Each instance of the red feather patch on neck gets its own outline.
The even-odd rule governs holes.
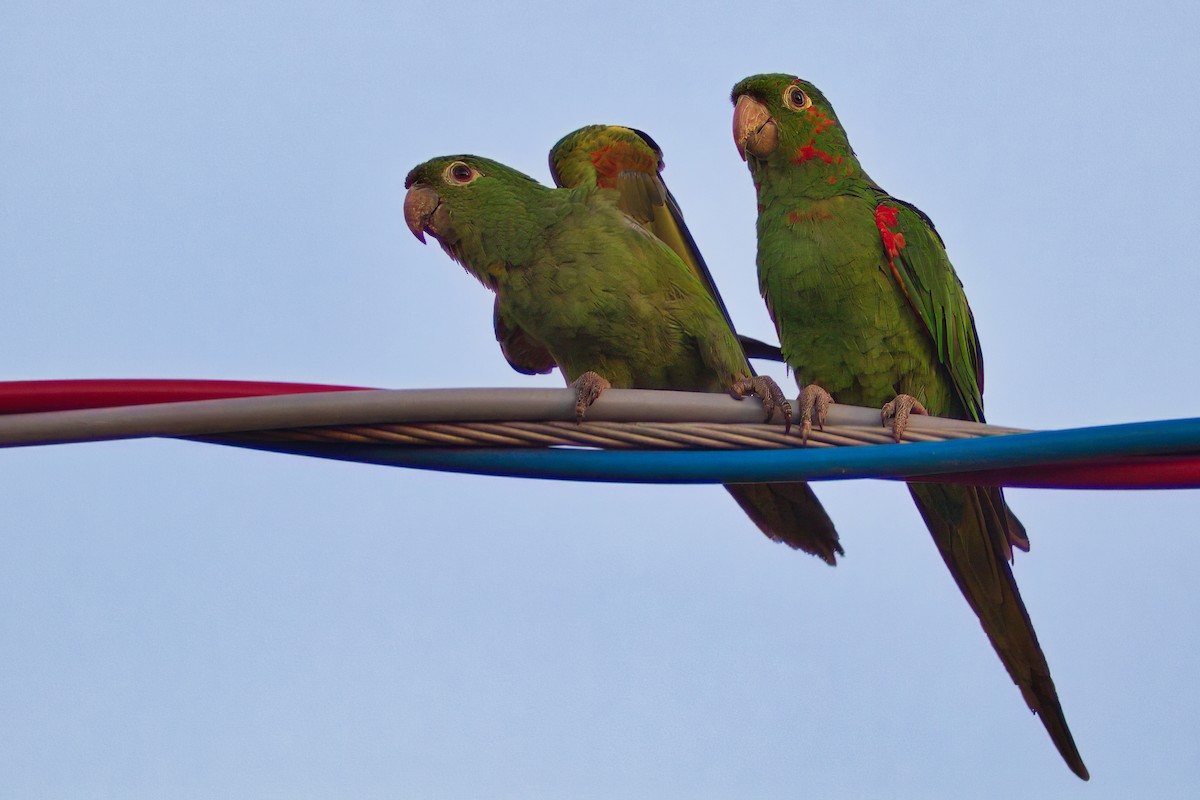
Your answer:
[[[792,158],[793,163],[801,164],[814,159],[818,159],[822,161],[826,164],[832,164],[835,158],[829,153],[820,149],[815,147],[815,139],[811,139],[808,144],[798,149],[796,156]]]
[[[836,124],[834,120],[826,116],[824,112],[814,106],[809,106],[804,112],[814,120],[813,127],[813,135],[819,135],[829,127]]]
[[[657,169],[657,161],[645,152],[627,143],[619,142],[603,146],[590,154],[592,163],[596,170],[598,185],[603,188],[616,188],[618,175],[623,171],[634,170],[654,174]]]

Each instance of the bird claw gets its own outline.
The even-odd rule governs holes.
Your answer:
[[[814,413],[817,429],[823,431],[829,407],[836,402],[825,389],[814,383],[803,388],[797,400],[800,411],[800,433],[802,445],[806,445],[812,429]]]
[[[777,410],[782,414],[785,426],[785,434],[790,431],[792,420],[792,406],[777,383],[771,378],[767,376],[755,376],[740,379],[734,382],[730,389],[731,395],[740,400],[750,395],[754,395],[760,398],[766,415],[764,422],[770,422]]]
[[[575,414],[577,424],[582,423],[587,410],[604,391],[611,388],[611,383],[593,371],[588,371],[581,374],[570,386],[575,390],[576,397]]]
[[[884,427],[888,426],[888,421],[892,418],[892,434],[895,441],[899,444],[907,426],[910,414],[928,415],[928,413],[924,406],[913,396],[905,394],[898,394],[893,400],[885,404],[881,410],[881,422]]]

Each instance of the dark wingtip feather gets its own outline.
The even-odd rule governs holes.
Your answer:
[[[787,363],[783,355],[779,346],[773,345],[751,337],[740,335],[738,337],[747,358],[775,361],[781,363]]]
[[[836,566],[837,556],[844,554],[835,526],[808,484],[799,482],[772,484],[732,484],[725,487],[758,528],[771,539],[816,556],[831,566]]]

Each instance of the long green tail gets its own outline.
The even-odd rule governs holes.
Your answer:
[[[1046,661],[1005,555],[1010,552],[1008,521],[1011,517],[1000,489],[938,484],[909,484],[910,491],[942,557],[964,596],[976,614],[992,645],[1032,711],[1038,715],[1064,760],[1076,775],[1087,781],[1089,776],[1069,729]]]

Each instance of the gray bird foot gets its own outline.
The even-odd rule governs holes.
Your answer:
[[[892,434],[895,441],[899,443],[907,426],[910,414],[928,415],[928,413],[924,406],[915,398],[906,394],[899,394],[891,401],[885,404],[881,410],[881,423],[885,428],[891,418],[892,422]]]
[[[587,410],[604,391],[611,388],[611,383],[593,371],[587,371],[579,376],[570,386],[575,390],[576,398],[575,414],[577,423],[582,423]]]
[[[800,433],[802,445],[806,445],[812,429],[815,413],[815,420],[818,430],[822,431],[830,406],[835,403],[831,395],[821,387],[814,383],[803,388],[797,400],[800,411]]]
[[[731,395],[740,400],[751,394],[759,397],[763,405],[766,416],[764,422],[770,422],[777,410],[782,414],[785,426],[785,433],[790,431],[792,419],[792,406],[777,383],[771,378],[767,376],[756,376],[739,379],[730,388]]]

